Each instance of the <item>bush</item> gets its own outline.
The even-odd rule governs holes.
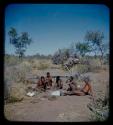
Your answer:
[[[8,119],[13,115],[10,114],[12,113],[8,110],[6,105],[4,105],[4,115],[7,120],[11,120],[12,119]]]
[[[40,62],[39,66],[38,64],[38,69],[41,70],[47,69],[49,66],[50,65],[44,62]]]
[[[107,65],[101,65],[99,58],[96,58],[96,59],[92,57],[93,58],[81,58],[80,63],[81,64],[77,64],[71,68],[69,69],[75,71],[81,74],[83,73],[92,72],[98,72],[100,70],[109,70],[109,66]],[[66,71],[68,70],[62,65],[61,64],[61,69],[62,69]]]
[[[30,64],[24,63],[22,63],[17,70],[17,77],[18,81],[16,82],[23,82],[24,83],[26,76],[31,70],[31,68]]]
[[[102,113],[95,112],[91,114],[91,116],[90,120],[93,121],[104,121],[108,119],[104,116],[103,117],[103,113]],[[102,111],[101,110],[101,112],[102,112]]]
[[[5,66],[4,75],[4,83],[5,81],[4,86],[4,99],[5,99],[9,102],[21,101],[23,97],[24,96],[20,93],[23,91],[24,91],[24,85],[23,83],[25,82],[27,73],[29,73],[31,69],[30,65],[29,64],[29,63],[24,62],[22,63],[12,67]],[[14,84],[15,82],[15,86]]]
[[[47,69],[50,65],[50,61],[48,60],[41,59],[39,60],[33,60],[32,63],[32,68],[40,70]]]
[[[91,59],[90,58],[88,59],[87,60],[82,58],[80,61],[82,63],[78,64],[77,64],[71,68],[73,68],[73,71],[79,72],[80,74],[83,73],[92,72],[96,72],[101,69],[102,69],[101,65],[100,64],[99,59],[93,59],[95,58]],[[65,70],[63,66],[62,69],[64,69]]]
[[[89,72],[89,66],[87,65],[80,65],[77,67],[77,71],[81,74],[84,73]]]
[[[53,57],[52,55],[52,60],[53,64],[63,64],[65,60],[66,61],[68,59],[70,54],[69,53],[69,49],[67,49],[63,48],[65,49],[60,49],[54,53]]]
[[[90,59],[89,61],[90,71],[93,71],[91,72],[96,71],[102,68],[100,62],[100,60],[98,59]]]
[[[13,83],[10,87],[10,89],[8,97],[6,101],[6,102],[10,103],[19,102],[17,101],[22,101],[25,95],[25,86],[21,83],[14,83],[16,84]]]
[[[10,67],[5,66],[5,70],[4,74],[5,76],[5,80],[9,82],[9,81],[18,82],[24,82],[27,72],[28,74],[31,70],[31,68],[30,64],[28,64],[25,62],[22,63],[16,66]]]
[[[5,65],[9,66],[13,66],[21,63],[21,62],[18,57],[10,55],[5,55],[4,59],[5,63]]]
[[[92,121],[103,121],[107,120],[109,113],[109,107],[107,102],[105,105],[105,101],[104,98],[99,98],[97,99],[96,99],[92,102],[88,104],[88,108],[91,110],[91,114],[90,119]]]

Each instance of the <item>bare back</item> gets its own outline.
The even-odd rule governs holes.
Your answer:
[[[88,83],[87,85],[86,83],[82,90],[85,92],[89,93],[90,90],[91,92],[91,85]]]

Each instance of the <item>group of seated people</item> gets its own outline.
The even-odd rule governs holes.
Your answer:
[[[92,89],[89,78],[85,78],[84,80],[85,84],[83,88],[79,88],[77,87],[77,83],[75,82],[73,77],[71,75],[70,79],[69,79],[65,82],[68,83],[68,87],[69,86],[66,92],[63,93],[63,95],[79,95],[77,96],[91,95],[92,97]],[[53,85],[52,77],[51,76],[49,72],[47,72],[47,76],[46,77],[42,76],[41,77],[37,83],[37,88],[43,88],[43,89],[45,92],[47,88],[50,88],[50,90]],[[61,76],[57,76],[56,79],[56,80],[55,84],[57,89],[63,89],[63,82],[60,77]]]
[[[53,84],[52,78],[49,72],[47,72],[47,74],[46,78],[43,76],[41,76],[41,77],[37,83],[37,88],[43,88],[44,90],[45,92],[48,86],[49,87],[51,88],[52,86],[52,82]]]

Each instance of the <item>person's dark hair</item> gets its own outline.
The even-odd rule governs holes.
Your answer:
[[[41,76],[41,80],[44,79],[45,81],[45,77],[43,76]]]
[[[73,76],[70,76],[70,80],[73,80],[74,79]]]
[[[57,84],[60,79],[60,76],[57,76],[56,78],[56,82]]]
[[[50,72],[47,72],[47,75],[50,75]]]
[[[90,82],[90,78],[88,77],[84,77],[83,81],[87,83]]]

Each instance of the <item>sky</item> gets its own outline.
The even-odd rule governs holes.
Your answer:
[[[104,33],[105,39],[104,37],[104,42],[107,43],[109,42],[109,8],[106,6],[102,4],[10,4],[6,7],[5,12],[5,53],[12,54],[16,53],[15,52],[15,48],[9,43],[9,39],[8,32],[9,31],[11,27],[13,27],[17,30],[18,34],[21,34],[21,32],[28,32],[30,37],[32,38],[33,42],[27,49],[25,53],[25,55],[33,55],[37,53],[43,54],[46,55],[55,53],[59,48],[67,48],[73,43],[80,42],[84,42],[84,38],[87,31],[99,31]]]

